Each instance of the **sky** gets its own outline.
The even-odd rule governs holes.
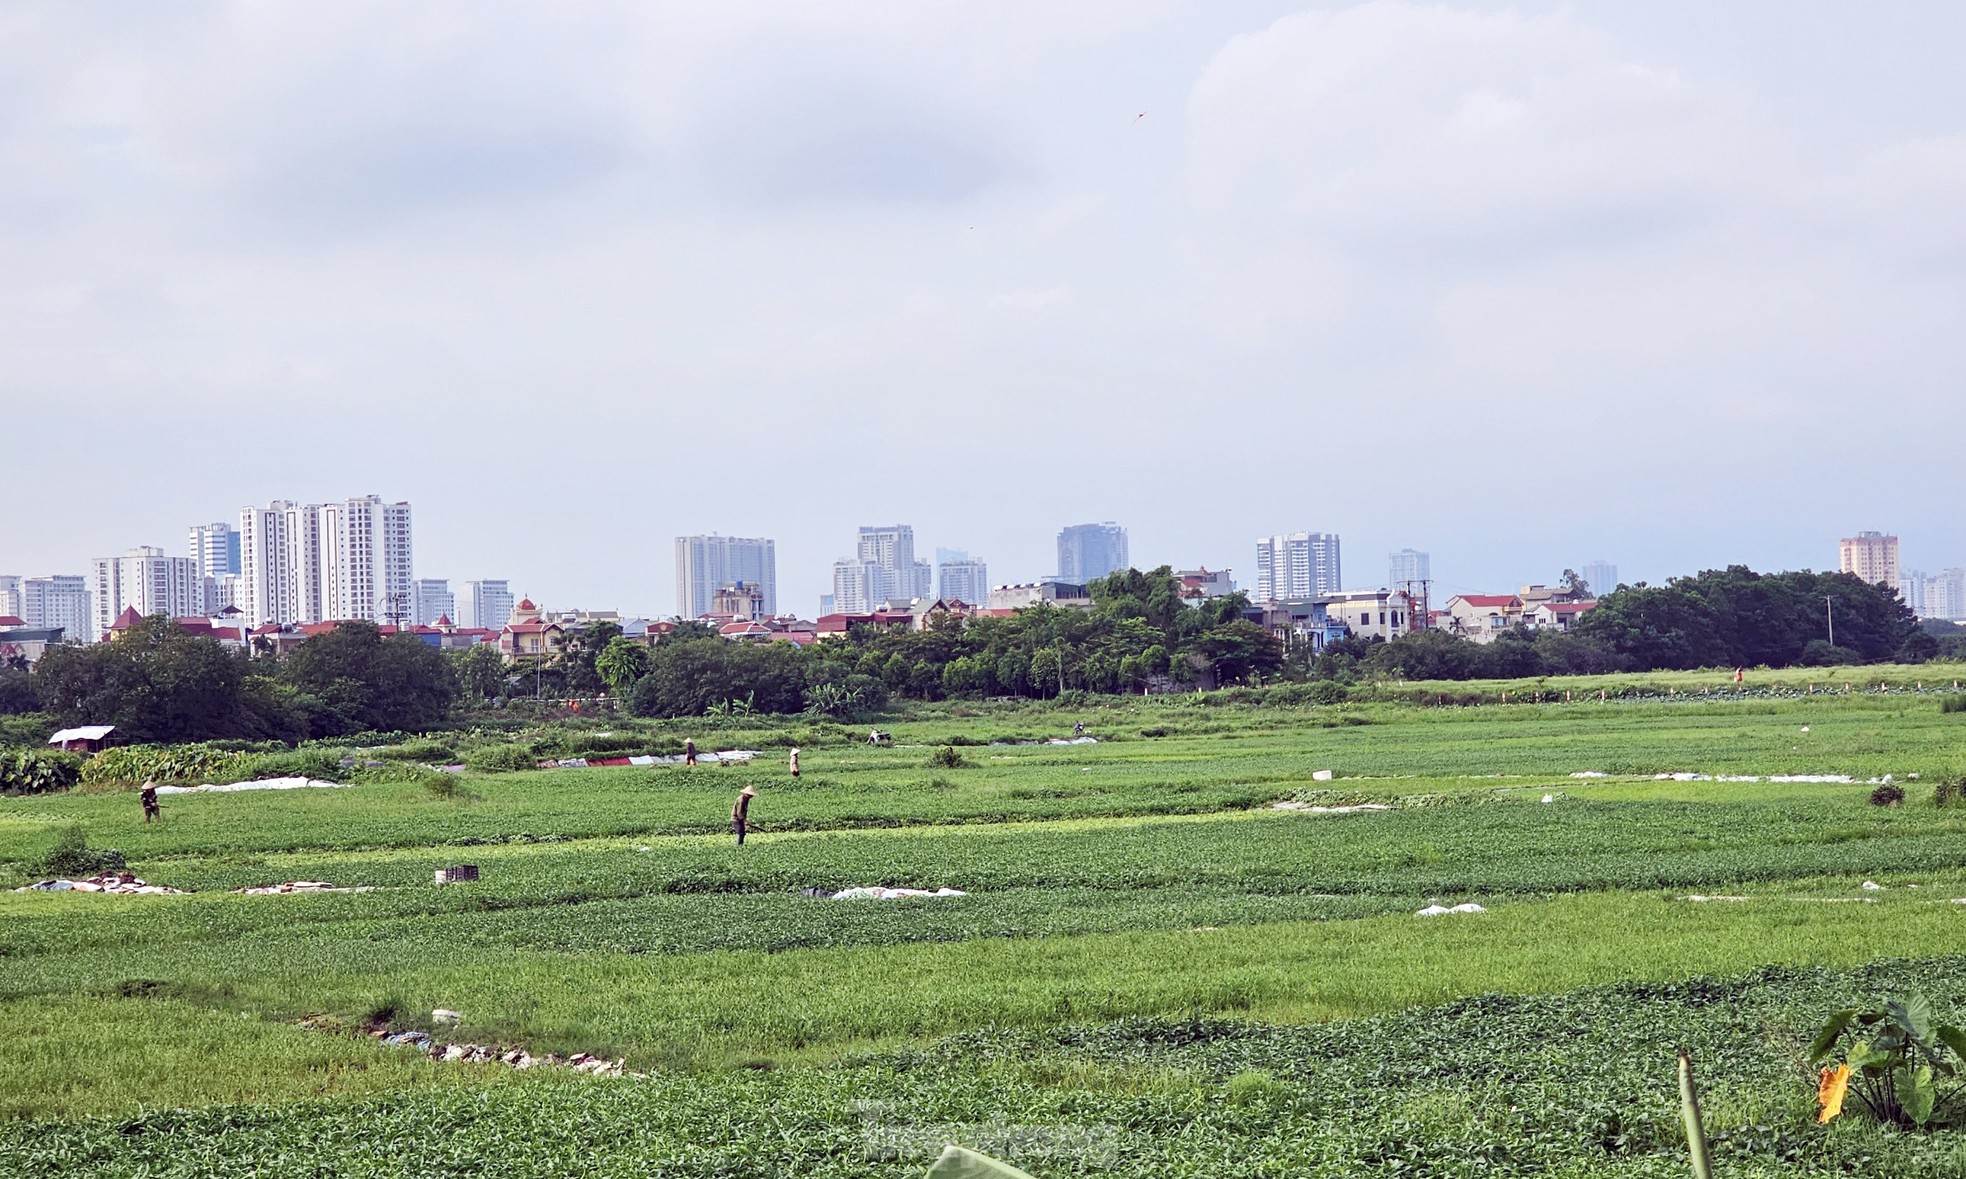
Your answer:
[[[55,3],[0,9],[0,573],[74,572],[141,543],[184,553],[187,527],[279,498],[314,502],[373,493],[414,504],[418,577],[499,578],[550,607],[674,610],[673,537],[708,531],[776,539],[780,606],[811,615],[860,524],[911,523],[919,550],[968,549],[1000,583],[1052,573],[1061,525],[1110,519],[1128,526],[1135,564],[1228,567],[1249,585],[1259,534],[1339,532],[1349,584],[1379,585],[1390,549],[1430,551],[1438,594],[1513,588],[1604,557],[1630,582],[1740,562],[1765,569],[1834,567],[1837,537],[1872,528],[1899,534],[1907,567],[1966,566],[1958,443],[1966,421],[1966,102],[1966,7],[1953,0],[1575,0],[1569,3],[1256,2],[749,3]]]

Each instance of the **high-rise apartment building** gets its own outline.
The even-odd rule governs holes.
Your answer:
[[[1598,559],[1587,563],[1579,570],[1579,575],[1588,586],[1593,598],[1601,598],[1614,592],[1619,585],[1617,565]]]
[[[233,602],[253,625],[354,619],[403,623],[411,621],[415,606],[410,505],[406,502],[388,503],[372,495],[323,505],[276,500],[264,508],[246,507],[240,513],[238,579]]]
[[[856,557],[834,562],[834,610],[843,613],[867,613],[888,600],[926,598],[933,594],[933,570],[927,561],[914,557],[914,535],[910,525],[864,526],[859,529]]]
[[[1429,553],[1408,548],[1389,554],[1387,589],[1406,591],[1410,585],[1415,596],[1422,594],[1423,584],[1431,581]]]
[[[87,637],[100,640],[127,608],[146,618],[159,613],[173,618],[200,615],[206,610],[204,579],[198,574],[196,563],[190,558],[166,556],[161,548],[141,545],[121,557],[99,558],[93,562],[93,633]]]
[[[1923,571],[1908,569],[1901,571],[1896,587],[1901,601],[1921,617],[1926,616],[1925,610],[1928,594],[1929,580]]]
[[[507,580],[472,580],[463,583],[463,592],[456,604],[460,611],[453,617],[460,627],[477,629],[500,630],[510,622],[515,601]]]
[[[44,577],[25,577],[20,580],[21,608],[19,614],[28,626],[36,628],[62,627],[64,638],[87,642],[96,640],[87,578],[81,575],[52,575]]]
[[[241,563],[239,605],[251,626],[323,621],[320,507],[276,499],[265,508],[249,507],[240,510]]]
[[[239,595],[242,550],[240,531],[222,521],[209,524],[191,526],[188,530],[188,555],[193,562],[201,583],[203,601],[200,612],[211,616],[234,604]]]
[[[238,530],[222,521],[209,524],[192,526],[189,530],[189,557],[194,562],[198,576],[217,579],[229,575],[238,575],[241,571],[241,536]]]
[[[375,495],[319,506],[319,540],[322,617],[334,620],[356,619],[399,624],[411,621],[416,604],[411,549],[411,511],[408,502],[387,503]]]
[[[435,625],[440,619],[447,618],[456,624],[457,604],[447,579],[420,579],[414,582],[414,622],[421,627]]]
[[[690,620],[712,612],[713,601],[720,588],[740,582],[760,588],[767,616],[777,614],[774,540],[763,538],[727,537],[713,534],[675,538],[675,550],[677,615]]]
[[[1862,531],[1855,537],[1842,539],[1839,544],[1839,567],[1842,572],[1854,574],[1866,581],[1897,588],[1901,578],[1898,537],[1873,531]]]
[[[832,612],[851,614],[869,614],[875,606],[886,600],[885,571],[873,562],[852,558],[835,561],[833,568]]]
[[[1058,578],[1067,583],[1084,584],[1093,579],[1130,568],[1127,530],[1111,521],[1067,526],[1057,536]]]
[[[945,600],[957,600],[979,607],[987,600],[989,589],[988,572],[986,562],[971,559],[968,552],[938,548],[936,552],[936,597]]]
[[[1300,532],[1257,538],[1257,578],[1255,600],[1259,602],[1298,599],[1337,593],[1342,587],[1340,539],[1337,534]]]
[[[1955,621],[1966,620],[1966,568],[1955,567],[1943,571],[1926,579],[1921,607],[1917,607],[1922,616]]]
[[[20,594],[20,586],[21,578],[17,575],[0,575],[0,617],[22,617],[23,607]]]

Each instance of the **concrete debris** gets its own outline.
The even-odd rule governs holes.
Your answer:
[[[1437,905],[1431,905],[1416,912],[1417,917],[1433,917],[1452,914],[1465,914],[1482,913],[1486,911],[1484,907],[1474,903],[1470,902],[1448,907]]]
[[[432,1010],[431,1015],[433,1022],[454,1024],[463,1021],[461,1013],[448,1009],[438,1008]]]
[[[1581,772],[1573,772],[1569,776],[1574,779],[1592,779],[1609,777],[1610,775],[1604,772],[1596,771],[1583,771]]]
[[[293,881],[274,884],[234,889],[233,892],[245,895],[283,895],[301,893],[352,893],[372,891],[374,886],[338,886],[322,881]]]
[[[1867,891],[1876,891],[1881,890],[1885,887],[1878,883],[1870,880],[1865,880],[1860,884],[1861,889]]]
[[[969,895],[961,890],[943,888],[931,891],[921,889],[880,887],[876,886],[848,888],[831,894],[830,899],[840,900],[861,899],[895,899],[959,897]]]
[[[1696,894],[1686,896],[1680,899],[1697,903],[1718,902],[1743,902],[1749,900],[1747,896],[1731,895],[1700,895]]]
[[[122,895],[184,895],[188,890],[150,884],[128,872],[110,872],[79,880],[59,879],[45,880],[14,889],[15,892],[49,892],[70,891],[90,893],[108,893]]]
[[[1322,769],[1313,772],[1312,777],[1313,781],[1332,781],[1335,775],[1334,771],[1329,769]]]
[[[193,786],[159,786],[156,791],[160,795],[170,795],[194,793],[220,793],[311,788],[344,788],[351,784],[298,777],[286,777],[221,784],[205,784]]]
[[[1342,814],[1391,811],[1396,809],[1390,805],[1373,803],[1333,806],[1316,805],[1295,800],[1284,800],[1270,804],[1270,809],[1299,812],[1310,814]]]
[[[418,1049],[434,1061],[445,1063],[478,1064],[500,1064],[518,1070],[546,1067],[562,1068],[596,1077],[625,1077],[644,1078],[646,1074],[626,1071],[624,1059],[613,1060],[580,1052],[566,1058],[556,1054],[536,1056],[521,1048],[506,1048],[467,1042],[448,1043],[437,1041],[428,1033],[420,1031],[390,1032],[385,1029],[373,1029],[369,1035],[387,1045]],[[458,1015],[438,1008],[432,1016]]]

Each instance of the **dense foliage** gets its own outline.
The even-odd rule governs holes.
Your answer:
[[[0,751],[0,794],[37,794],[69,789],[80,780],[81,759],[74,755],[49,751],[28,751],[12,752]]]
[[[373,624],[352,621],[307,642],[285,660],[253,659],[208,637],[189,635],[162,616],[148,618],[110,642],[50,648],[33,670],[32,685],[40,706],[63,725],[111,724],[118,740],[140,743],[232,739],[293,741],[369,730],[423,728],[444,720],[457,693],[456,677],[442,654],[411,636],[383,637]]]
[[[712,637],[671,640],[640,662],[603,651],[598,660],[610,683],[628,688],[634,711],[645,716],[698,716],[726,704],[769,714],[807,710],[843,718],[878,709],[891,698],[1012,697],[1054,698],[1066,692],[1127,693],[1158,685],[1221,685],[1259,680],[1283,668],[1283,645],[1244,616],[1249,602],[1239,593],[1191,604],[1184,601],[1169,567],[1149,571],[1127,570],[1090,583],[1091,610],[1034,605],[1006,617],[937,618],[925,629],[858,626],[841,641],[822,643],[802,651],[771,643],[758,647],[729,644]]]
[[[1896,588],[1869,583],[1851,574],[1798,572],[1759,575],[1741,565],[1675,579],[1661,587],[1627,587],[1605,597],[1576,626],[1580,636],[1605,642],[1636,670],[1724,666],[1773,667],[1883,661],[1898,655],[1915,659],[1936,654],[1937,643],[1919,631],[1914,613],[1898,597]],[[1829,643],[1832,624],[1836,643]]]

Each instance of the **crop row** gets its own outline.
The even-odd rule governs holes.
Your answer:
[[[575,1174],[912,1179],[945,1140],[995,1148],[1037,1175],[1147,1175],[1219,1179],[1564,1176],[1683,1177],[1672,1077],[1672,1046],[1689,1045],[1702,1071],[1721,1173],[1775,1179],[1835,1173],[1899,1179],[1958,1173],[1959,1151],[1948,1135],[1885,1134],[1847,1118],[1824,1130],[1811,1122],[1813,1083],[1794,1060],[1822,1013],[1884,991],[1921,990],[1952,1010],[1966,1002],[1960,958],[1831,971],[1774,968],[1726,981],[1625,985],[1540,997],[1487,997],[1326,1026],[1280,1027],[1204,1020],[1130,1021],[1053,1031],[968,1033],[919,1051],[871,1055],[839,1065],[576,1085],[547,1080],[482,1088],[432,1088],[362,1101],[164,1111],[72,1122],[0,1123],[0,1175],[212,1177],[300,1173],[359,1177],[484,1172],[527,1178]]]

